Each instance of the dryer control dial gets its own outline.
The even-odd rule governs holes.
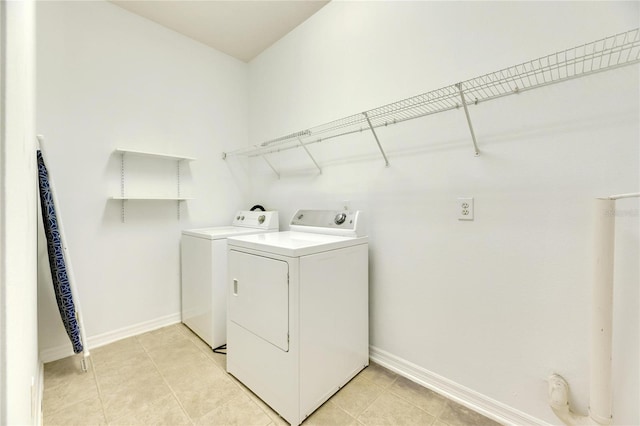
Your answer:
[[[259,224],[263,224],[266,218],[266,216],[264,215],[260,215],[258,218],[258,220]]]
[[[334,222],[336,225],[340,225],[344,223],[347,217],[345,213],[339,213],[335,216],[334,221]]]

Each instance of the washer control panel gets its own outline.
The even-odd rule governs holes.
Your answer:
[[[307,232],[333,234],[349,236],[359,236],[364,235],[364,224],[362,218],[362,212],[358,211],[336,210],[298,210],[294,215],[290,223],[292,230]]]
[[[256,228],[271,229],[278,229],[278,213],[275,211],[238,211],[234,217],[232,224],[234,226],[240,226]]]

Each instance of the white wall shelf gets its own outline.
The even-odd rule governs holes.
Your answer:
[[[124,149],[120,148],[116,148],[115,151],[117,153],[148,157],[152,157],[160,159],[164,159],[182,161],[194,161],[195,158],[186,156],[167,154],[162,153],[148,152],[136,150]]]
[[[279,173],[267,159],[265,155],[303,147],[318,169],[321,170],[307,147],[312,144],[323,142],[342,136],[370,130],[387,167],[390,163],[374,129],[463,107],[469,128],[475,155],[480,155],[468,107],[479,103],[573,79],[629,65],[640,63],[640,27],[632,30],[614,35],[500,70],[353,115],[244,148],[222,154],[223,160],[230,156],[262,157],[279,177]]]
[[[134,200],[167,201],[182,201],[191,200],[194,198],[188,197],[165,197],[143,196],[124,196],[126,197],[118,196],[114,196],[109,199],[118,200]]]
[[[192,199],[193,198],[181,196],[181,162],[187,162],[194,161],[195,158],[186,156],[162,153],[117,148],[113,151],[116,155],[120,154],[120,178],[120,194],[115,196],[110,197],[111,200],[121,200],[121,221],[125,222],[125,201],[177,201],[177,216],[180,220],[181,202]],[[125,158],[128,156],[145,157],[160,160],[176,161],[176,187],[175,196],[160,196],[148,194],[127,194],[126,187]]]

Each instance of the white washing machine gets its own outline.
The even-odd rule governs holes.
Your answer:
[[[291,220],[291,231],[275,233],[233,237],[228,239],[228,266],[227,371],[237,378],[292,425],[298,425],[359,372],[369,364],[368,331],[368,240],[364,233],[364,224],[361,212],[299,210]]]
[[[270,232],[275,232],[279,230],[278,213],[274,211],[240,211],[235,215],[231,226],[225,226],[186,230],[182,230],[181,247],[181,321],[213,348],[226,344],[227,238],[232,236]]]

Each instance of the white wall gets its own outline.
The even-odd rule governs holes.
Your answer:
[[[36,180],[34,95],[35,79],[35,47],[34,43],[35,5],[32,1],[2,2],[0,15],[2,66],[0,74],[0,97],[1,125],[0,144],[0,425],[36,424],[38,412],[36,408],[40,373],[38,360],[36,255]]]
[[[516,417],[522,413],[544,422],[559,423],[548,407],[546,376],[557,371],[570,381],[573,408],[586,414],[588,399],[588,328],[590,296],[590,204],[593,197],[639,190],[639,80],[638,65],[478,105],[470,109],[482,155],[474,157],[463,111],[453,111],[378,130],[378,134],[389,155],[391,166],[386,169],[370,134],[362,134],[310,147],[325,168],[320,176],[303,151],[269,156],[283,176],[279,181],[261,159],[251,160],[253,195],[281,212],[282,227],[297,208],[340,208],[344,199],[367,213],[370,239],[370,343],[374,347],[439,376],[480,394],[488,407],[504,405]],[[250,143],[254,144],[636,27],[639,14],[638,2],[333,2],[250,63]],[[618,203],[614,341],[614,409],[616,424],[639,424],[639,272],[637,263],[640,253],[637,199]],[[475,221],[459,222],[456,215],[456,198],[462,196],[475,196]]]
[[[107,2],[38,2],[37,7],[37,48],[38,60],[37,131],[46,137],[49,168],[55,182],[90,345],[98,344],[168,322],[179,321],[180,305],[179,239],[181,229],[205,226],[228,224],[234,211],[246,207],[246,177],[234,176],[219,154],[247,143],[247,65]],[[197,157],[197,161],[182,165],[182,193],[196,198],[181,205],[181,220],[177,219],[177,202],[152,201],[126,201],[125,222],[121,223],[121,203],[107,198],[120,193],[120,156],[112,154],[117,147]],[[40,244],[40,342],[44,361],[68,355],[71,348],[60,321],[48,275],[45,245]],[[148,179],[169,177],[170,191],[175,189],[175,164],[131,158],[125,160],[125,169],[134,173],[136,167],[144,167]],[[139,184],[130,180],[133,173],[127,173],[126,189]]]

